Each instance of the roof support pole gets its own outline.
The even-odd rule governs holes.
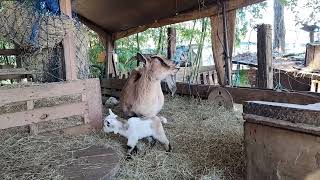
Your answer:
[[[114,53],[115,41],[112,35],[107,33],[98,33],[100,39],[105,49],[106,53],[105,67],[104,76],[106,78],[112,77],[116,77],[117,75],[115,64],[113,56]]]
[[[231,10],[226,12],[225,11],[225,16],[223,19],[219,14],[211,17],[211,28],[212,26],[211,36],[213,56],[218,79],[218,81],[219,85],[223,86],[230,85],[231,83],[231,59],[233,51],[234,40],[235,32],[235,28],[236,10]],[[228,68],[227,63],[229,64],[228,73],[227,72],[226,68],[227,66]],[[227,43],[228,48],[224,47]],[[224,29],[228,26],[227,30]],[[224,50],[228,50],[227,52]],[[223,10],[226,11],[226,9]]]
[[[65,37],[63,41],[64,54],[65,68],[65,72],[66,80],[68,81],[77,79],[77,70],[76,61],[75,46],[73,32],[68,30]],[[72,11],[71,0],[60,0],[60,8],[62,12],[72,18]]]
[[[172,27],[169,27],[167,30],[168,37],[167,44],[168,42],[167,54],[167,58],[171,60],[175,59],[174,58],[174,57],[176,50],[176,29]]]

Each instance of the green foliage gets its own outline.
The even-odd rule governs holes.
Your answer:
[[[0,56],[0,64],[15,65],[15,56]],[[0,38],[0,49],[14,49],[14,44],[9,42],[3,38]]]
[[[252,28],[256,23],[258,19],[262,19],[263,14],[262,12],[266,9],[267,5],[267,2],[263,2],[255,4],[245,7],[237,10],[236,25],[236,38],[235,43],[237,47],[240,45],[241,40],[245,38],[245,37],[248,32],[249,26]],[[250,15],[253,17],[249,18],[248,19],[248,15]]]
[[[304,23],[309,25],[314,24],[316,24],[320,22],[320,0],[303,0],[305,1],[299,0],[282,0],[288,9],[290,9],[295,15],[295,20],[297,23],[298,24],[302,24]],[[309,14],[302,13],[300,12],[305,11],[309,12]]]
[[[103,69],[104,67],[104,65],[100,63],[97,62],[99,54],[104,51],[104,48],[102,44],[99,39],[98,35],[94,32],[90,30],[89,32],[90,42],[89,46],[90,48],[89,50],[90,64],[96,66],[96,67],[100,67],[100,69]],[[90,68],[90,72],[93,77],[98,77],[104,72],[102,72],[97,68]]]

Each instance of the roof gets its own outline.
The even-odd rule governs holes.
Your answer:
[[[179,22],[211,16],[218,13],[218,5],[217,0],[89,0],[77,0],[75,6],[75,10],[85,24],[89,24],[96,29],[112,34],[121,33],[121,32],[130,31],[124,34],[117,35],[116,39],[130,35],[140,31],[143,31],[151,27],[158,27],[169,24],[173,24]],[[231,10],[259,2],[264,0],[222,0],[227,2],[227,10]],[[133,29],[138,28],[140,29]]]

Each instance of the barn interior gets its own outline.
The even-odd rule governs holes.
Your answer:
[[[16,82],[0,86],[0,157],[0,176],[7,179],[211,179],[303,179],[320,168],[320,151],[319,147],[320,125],[320,85],[320,76],[317,70],[320,60],[320,46],[311,43],[306,46],[306,56],[299,66],[289,61],[285,63],[273,59],[271,46],[272,32],[270,25],[264,24],[257,26],[258,35],[257,56],[253,58],[245,56],[234,58],[233,54],[236,14],[237,9],[261,2],[263,0],[203,0],[199,1],[181,0],[142,0],[134,1],[91,0],[90,3],[84,0],[25,1],[1,1],[0,20],[0,36],[12,42],[12,49],[0,49],[0,56],[16,56],[14,66],[0,65],[0,80]],[[165,82],[162,83],[162,89],[165,94],[165,105],[160,114],[168,118],[168,123],[164,125],[167,135],[173,145],[173,152],[167,153],[159,143],[151,148],[147,141],[141,141],[138,145],[140,151],[133,159],[128,161],[125,156],[126,139],[118,135],[104,133],[101,129],[108,107],[123,117],[120,106],[107,104],[109,97],[119,97],[129,75],[117,71],[115,59],[115,41],[149,29],[207,17],[211,20],[211,37],[214,66],[200,67],[193,83],[185,78],[188,67],[182,67],[176,76],[177,89],[173,97]],[[91,78],[87,34],[89,29],[97,33],[103,45],[104,54],[99,78]],[[231,84],[238,71],[233,70],[233,64],[249,66],[248,74],[253,73],[251,87],[239,87]],[[173,59],[176,52],[175,30],[171,28],[167,31],[169,35],[167,52],[168,59]],[[280,90],[279,85],[291,87],[290,91]]]

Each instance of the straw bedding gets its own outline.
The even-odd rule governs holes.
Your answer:
[[[168,123],[164,125],[168,137],[173,147],[173,152],[167,154],[159,143],[152,149],[145,140],[138,143],[139,152],[131,161],[121,160],[121,166],[120,171],[116,174],[115,179],[212,179],[216,180],[225,179],[243,179],[244,171],[243,134],[243,121],[241,115],[241,106],[236,106],[235,112],[229,112],[221,108],[215,107],[205,100],[192,99],[187,97],[172,97],[166,96],[165,105],[160,115],[167,117]],[[52,179],[63,179],[59,168],[74,161],[68,156],[68,152],[81,148],[85,148],[94,144],[103,144],[114,147],[120,156],[124,158],[126,139],[118,135],[110,134],[106,134],[101,132],[84,136],[76,137],[68,137],[60,135],[49,135],[33,136],[26,134],[24,131],[10,130],[14,132],[0,131],[0,165],[0,177],[4,177],[4,179],[37,179],[41,178]],[[117,107],[112,110],[121,115],[119,108]]]

